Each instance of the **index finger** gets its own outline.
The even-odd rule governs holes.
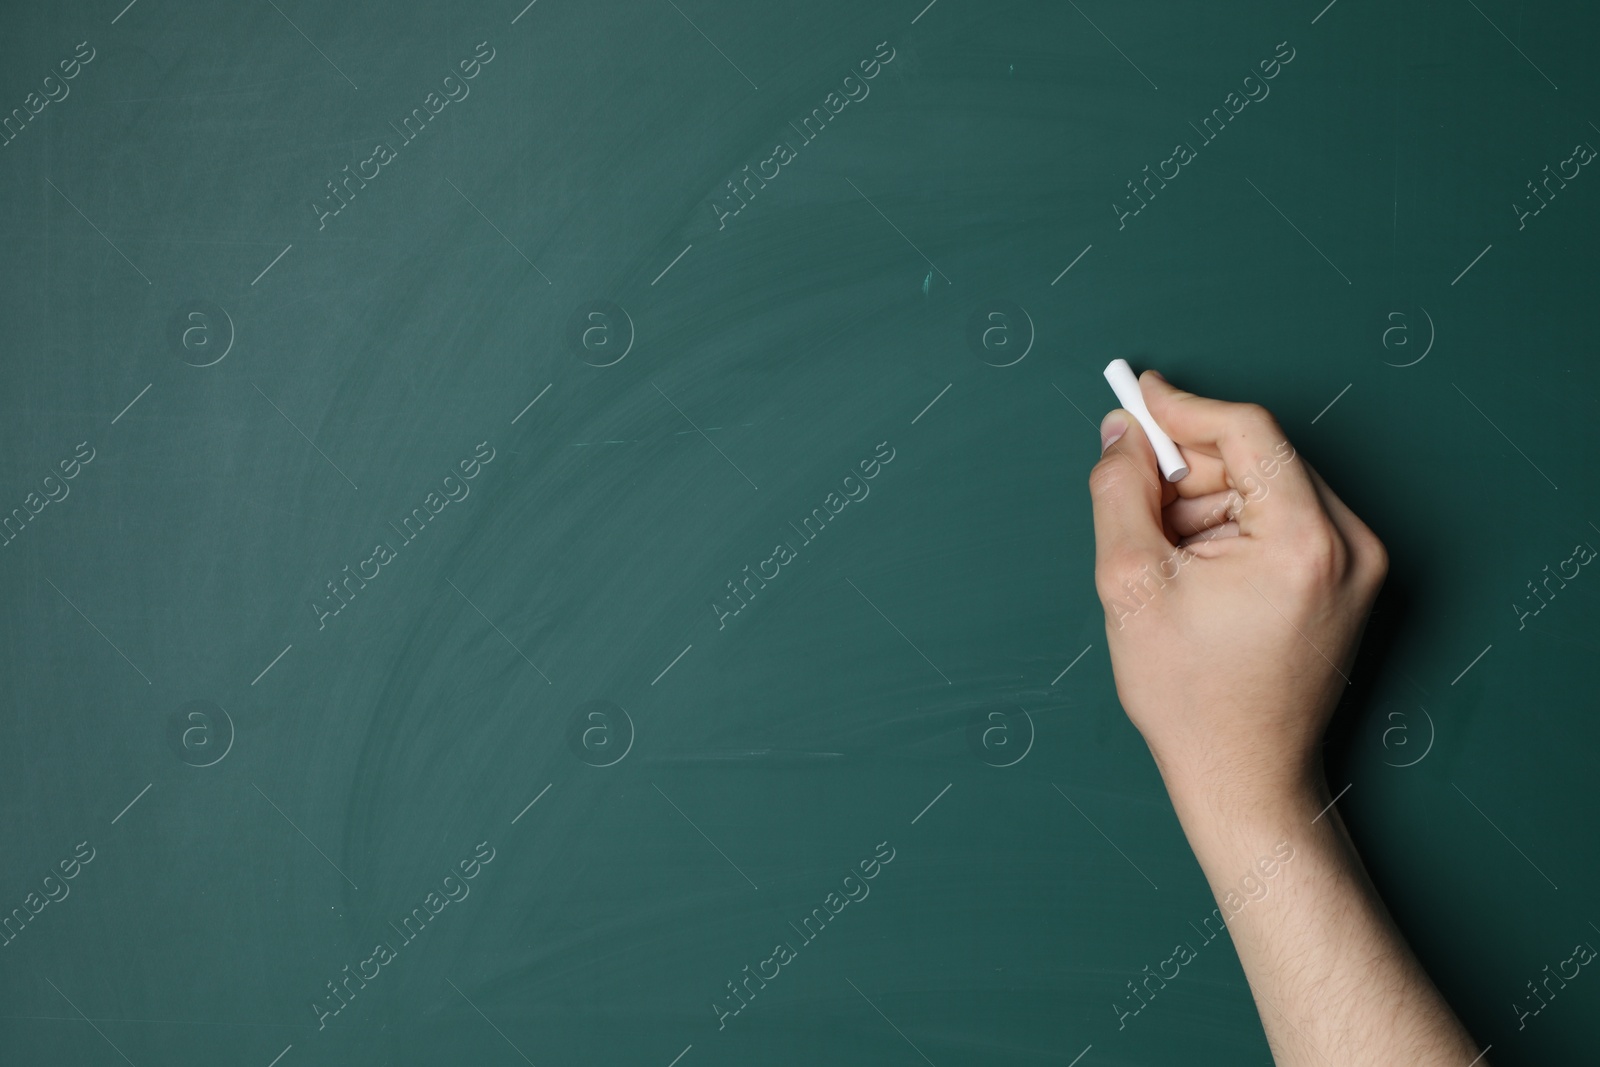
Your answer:
[[[1148,407],[1159,424],[1184,448],[1222,459],[1229,485],[1240,492],[1246,501],[1237,521],[1246,536],[1290,528],[1300,519],[1321,513],[1321,502],[1302,464],[1295,462],[1296,452],[1271,414],[1261,405],[1221,401],[1178,390],[1158,375],[1146,372],[1139,381]]]

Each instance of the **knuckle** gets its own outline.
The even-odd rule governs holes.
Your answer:
[[[1369,533],[1369,543],[1366,547],[1364,553],[1366,564],[1366,569],[1374,585],[1381,585],[1389,572],[1389,554],[1387,548],[1377,536]]]
[[[1278,432],[1278,424],[1276,419],[1268,409],[1258,403],[1243,403],[1238,406],[1237,416],[1239,422],[1250,430]]]
[[[1097,558],[1094,571],[1095,588],[1102,599],[1115,598],[1120,592],[1120,583],[1126,571],[1117,555],[1109,552],[1102,552]]]
[[[1349,567],[1358,584],[1375,589],[1383,583],[1389,571],[1389,553],[1381,539],[1360,519],[1352,516],[1348,537]]]
[[[1092,496],[1096,498],[1115,495],[1126,482],[1129,475],[1127,464],[1115,462],[1113,454],[1109,453],[1091,468],[1089,476],[1089,488]]]
[[[1095,574],[1096,588],[1102,598],[1116,599],[1126,595],[1127,586],[1136,580],[1144,560],[1140,554],[1129,549],[1107,546],[1097,556]]]
[[[1163,599],[1163,592],[1176,580],[1184,559],[1192,557],[1177,552],[1167,559],[1158,559],[1146,552],[1130,548],[1109,550],[1097,556],[1095,575],[1096,590],[1110,615],[1114,605],[1141,610]]]
[[[1348,561],[1348,549],[1336,532],[1328,523],[1314,523],[1297,532],[1287,553],[1291,580],[1297,589],[1307,593],[1324,590],[1336,584],[1344,572]]]

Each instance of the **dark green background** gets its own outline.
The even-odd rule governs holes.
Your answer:
[[[1586,571],[1521,631],[1510,604],[1596,530],[1595,177],[1588,168],[1521,231],[1510,203],[1596,131],[1595,14],[1580,3],[1242,4],[848,3],[578,2],[338,5],[102,0],[0,11],[0,108],[9,113],[83,39],[97,56],[0,156],[0,509],[16,507],[83,440],[97,456],[0,556],[5,679],[0,731],[0,911],[16,907],[85,839],[96,859],[0,953],[0,1059],[16,1064],[246,1064],[430,1064],[645,1064],[818,1064],[1069,1064],[1270,1062],[1233,949],[1219,940],[1120,1032],[1112,1005],[1214,906],[1142,743],[1117,706],[1105,648],[1085,481],[1115,355],[1210,395],[1259,400],[1392,550],[1393,572],[1328,751],[1341,809],[1409,938],[1496,1064],[1575,1062],[1600,986],[1585,974],[1519,1032],[1511,1002],[1596,930],[1594,651],[1600,580]],[[472,887],[320,1033],[310,1003],[482,840],[497,850]],[[722,1032],[709,1005],[884,840],[897,851],[871,888]],[[710,199],[887,39],[896,57],[742,214],[717,231]],[[483,40],[496,58],[324,231],[307,206]],[[308,605],[483,440],[497,457],[324,631]],[[884,440],[895,460],[726,630],[707,607]],[[1110,205],[1284,41],[1295,60],[1124,230]],[[599,369],[567,340],[573,314],[593,300],[624,308],[636,337],[627,359]],[[604,769],[568,736],[591,699],[626,708],[636,732],[626,758]],[[221,363],[190,367],[167,327],[200,300],[223,309],[236,336]],[[1035,343],[1015,366],[968,343],[969,321],[999,306],[1024,308]],[[1008,746],[973,744],[992,711],[1010,713]],[[186,743],[190,701],[226,709]]]

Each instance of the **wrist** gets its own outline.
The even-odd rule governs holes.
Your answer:
[[[1280,836],[1307,827],[1331,801],[1320,759],[1312,758],[1299,761],[1277,761],[1269,765],[1220,767],[1199,762],[1166,760],[1155,758],[1176,813],[1188,837],[1198,846],[1202,840],[1219,842]]]

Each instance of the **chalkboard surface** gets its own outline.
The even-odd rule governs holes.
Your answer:
[[[703,0],[434,4],[96,2],[8,7],[0,19],[0,464],[4,679],[0,734],[0,1059],[9,1064],[1081,1064],[1271,1062],[1241,970],[1145,749],[1116,703],[1095,592],[1086,475],[1110,398],[1099,369],[1119,355],[1197,391],[1271,406],[1301,450],[1391,547],[1393,571],[1327,752],[1340,807],[1409,938],[1496,1065],[1575,1062],[1591,1053],[1600,977],[1546,983],[1576,944],[1600,941],[1594,648],[1600,642],[1596,456],[1597,15],[1584,5],[1326,3],[719,3]],[[1195,956],[1151,998],[1129,992],[1179,945]]]

